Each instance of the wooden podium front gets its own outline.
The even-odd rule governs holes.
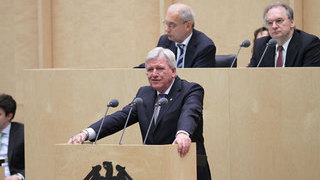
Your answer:
[[[142,179],[160,179],[175,180],[179,179],[188,180],[196,180],[196,148],[194,143],[193,143],[188,154],[183,158],[179,156],[176,145],[132,145],[88,144],[77,145],[59,144],[55,145],[55,179],[64,180],[69,180],[71,179],[78,180],[82,179],[87,180],[96,179],[93,177],[102,177],[107,179],[117,177],[120,179],[133,179],[137,180]]]
[[[5,170],[3,166],[0,166],[0,179],[4,179],[5,177]]]

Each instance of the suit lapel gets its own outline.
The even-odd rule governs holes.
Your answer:
[[[149,125],[154,111],[154,107],[156,99],[157,94],[155,90],[150,86],[150,88],[149,92],[145,93],[144,96],[144,106],[145,118],[142,118],[146,123],[147,124]],[[148,137],[147,142],[148,142],[152,144],[154,142],[153,138],[153,134],[155,127],[154,123],[151,123],[150,131]],[[146,134],[148,126],[143,130],[145,131],[144,133]]]
[[[290,41],[289,46],[288,44],[288,48],[286,52],[286,57],[285,66],[288,67],[293,67],[296,59],[296,57],[300,48],[299,45],[300,44],[302,43],[300,42],[298,42],[297,34],[295,30],[291,40]]]
[[[268,48],[266,53],[264,59],[261,60],[266,62],[265,63],[267,67],[269,66],[274,67],[275,65],[275,46],[271,47]]]
[[[8,153],[8,159],[9,163],[12,158],[12,155],[14,150],[14,146],[15,140],[14,142],[15,136],[14,138],[15,134],[14,132],[15,130],[15,124],[13,123],[11,123],[11,126],[9,134],[9,138]]]
[[[171,48],[169,48],[175,55],[177,58],[177,46],[176,48],[175,43],[173,43]]]
[[[165,48],[170,49],[175,55],[177,58],[177,47],[175,46],[175,42],[171,41],[170,42]]]
[[[146,116],[149,121],[149,123],[151,119],[153,114],[154,108],[155,103],[157,94],[155,90],[151,88],[150,89],[150,93],[147,93],[144,99],[145,110]]]
[[[185,68],[192,67],[192,58],[195,53],[196,48],[197,44],[196,46],[195,41],[196,34],[194,30],[193,33],[187,47],[184,61],[184,66]]]

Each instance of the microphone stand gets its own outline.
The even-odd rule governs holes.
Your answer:
[[[123,129],[123,131],[121,137],[119,141],[119,145],[121,145],[121,142],[125,132],[129,118],[131,114],[133,107],[133,106],[132,104],[126,120],[125,125]]]
[[[231,64],[230,68],[232,68],[235,62],[235,61],[237,58],[242,47],[241,45],[234,59],[233,60],[232,64]]]
[[[145,145],[146,144],[146,140],[147,140],[150,129],[154,119],[156,113],[155,109],[154,111],[150,122],[145,138],[143,144]],[[155,107],[159,107],[159,106],[157,103]]]
[[[95,145],[96,143],[96,142],[100,133],[102,126],[107,115],[107,113],[109,109],[109,105],[107,105],[107,109],[101,123],[96,137],[94,143]]]
[[[263,53],[258,63],[257,67],[259,67],[262,61],[262,59],[263,59],[267,49],[268,49],[270,45],[271,47],[275,46],[277,43],[278,42],[274,39],[270,39],[266,45],[266,48],[265,48]]]
[[[268,49],[269,45],[268,43],[261,57],[261,59],[260,59],[258,64],[257,67],[259,67],[262,61],[262,59],[263,59],[267,49]]]

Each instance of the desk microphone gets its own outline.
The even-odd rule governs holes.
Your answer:
[[[125,132],[129,118],[130,118],[131,112],[134,106],[136,106],[143,103],[143,99],[139,97],[137,97],[137,99],[136,97],[130,105],[131,106],[126,120],[123,130],[121,137],[119,141],[119,145],[121,145],[121,142]]]
[[[230,68],[232,68],[235,62],[235,61],[237,58],[242,47],[246,47],[245,48],[249,47],[251,43],[250,42],[249,40],[244,40],[241,44],[237,53],[234,59],[233,60],[232,64],[231,64]]]
[[[167,98],[162,98],[160,99],[159,99],[157,103],[155,105],[154,111],[149,125],[145,138],[143,144],[146,144],[146,141],[148,137],[149,132],[155,116],[157,107],[166,105],[168,102]]]
[[[258,67],[260,66],[260,62],[261,63],[266,51],[270,45],[270,47],[272,47],[276,45],[277,43],[276,39],[270,39],[266,45],[266,48],[265,48],[263,53],[261,57],[257,66]]]
[[[119,105],[119,101],[117,99],[113,99],[108,103],[106,111],[101,123],[97,134],[95,139],[94,144],[96,144],[96,142],[100,134],[101,129],[105,119],[106,118],[109,107],[113,107],[113,108],[118,106]]]

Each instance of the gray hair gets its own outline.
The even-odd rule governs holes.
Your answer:
[[[289,20],[293,20],[294,18],[294,14],[292,8],[288,5],[284,3],[280,2],[276,2],[276,3],[271,4],[265,8],[264,13],[264,20],[265,24],[267,22],[266,15],[270,9],[274,8],[275,7],[280,7],[278,6],[285,8],[287,16]]]
[[[172,69],[177,67],[176,66],[175,56],[173,52],[171,50],[160,47],[155,47],[157,48],[152,49],[147,55],[145,63],[147,64],[148,61],[152,59],[156,59],[161,56],[164,56],[168,63],[170,68]]]
[[[169,6],[168,11],[171,10],[176,9],[178,12],[180,17],[183,22],[191,21],[192,22],[192,26],[193,28],[195,24],[194,17],[194,13],[192,9],[188,6],[184,4],[178,3],[176,3]]]

